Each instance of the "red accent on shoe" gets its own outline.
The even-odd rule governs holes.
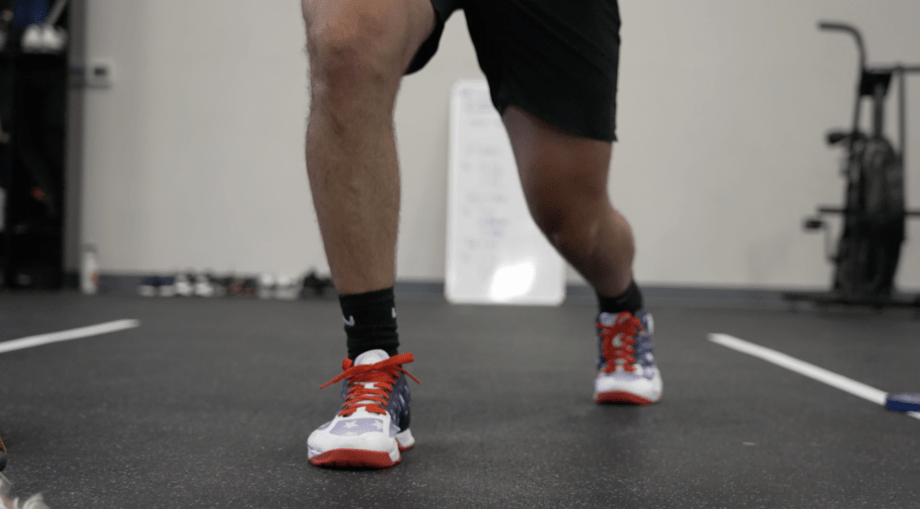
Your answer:
[[[635,371],[636,358],[634,357],[636,338],[640,333],[643,327],[642,322],[629,312],[621,312],[615,319],[613,325],[606,325],[598,322],[597,326],[602,340],[602,355],[606,362],[603,372],[613,374],[618,366],[622,366],[623,370],[630,372]]]
[[[401,456],[394,463],[387,452],[362,450],[358,449],[334,449],[318,455],[309,460],[315,466],[334,467],[369,468],[386,468],[391,467],[401,462]]]
[[[600,403],[623,403],[639,405],[647,405],[654,404],[655,402],[637,395],[627,392],[617,391],[616,391],[598,393],[595,397],[595,402]]]
[[[362,365],[354,365],[351,359],[346,358],[342,363],[343,372],[335,378],[320,387],[323,388],[347,378],[349,388],[346,398],[338,415],[345,416],[352,414],[360,407],[364,407],[369,413],[386,414],[385,408],[393,387],[402,372],[419,384],[420,383],[415,377],[402,368],[403,364],[414,362],[414,356],[410,353],[399,354],[374,364]],[[367,388],[363,383],[374,382],[374,388]]]

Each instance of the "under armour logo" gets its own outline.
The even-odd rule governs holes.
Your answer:
[[[349,316],[347,319],[343,317],[343,320],[346,326],[350,327],[354,327],[355,325],[355,320],[353,316]]]

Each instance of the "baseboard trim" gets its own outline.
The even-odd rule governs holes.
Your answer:
[[[641,285],[645,302],[650,306],[662,305],[684,307],[747,308],[789,308],[791,304],[782,298],[787,289],[779,289],[697,286]],[[101,274],[100,279],[100,287],[103,293],[114,295],[138,295],[137,287],[147,275],[133,274]],[[440,281],[402,281],[395,284],[395,292],[401,298],[430,298],[444,295],[444,283]],[[588,286],[577,284],[567,285],[565,302],[573,304],[590,303],[595,299],[593,290]],[[76,273],[70,272],[65,279],[68,288],[77,288],[79,279]],[[335,292],[331,290],[326,293],[333,296]]]

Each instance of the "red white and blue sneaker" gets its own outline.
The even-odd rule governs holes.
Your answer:
[[[598,403],[622,403],[646,405],[660,401],[662,394],[662,380],[654,360],[651,335],[653,331],[652,316],[643,309],[634,314],[625,311],[618,314],[600,313],[597,323],[597,334],[599,354],[598,361],[598,373],[595,379],[594,401]]]
[[[340,411],[335,417],[312,432],[307,441],[310,462],[315,465],[329,467],[386,468],[401,462],[401,452],[411,448],[415,442],[410,430],[410,395],[404,374],[416,381],[402,366],[415,360],[410,352],[390,357],[384,350],[370,350],[360,355],[353,361],[345,359],[342,366],[343,372],[322,387],[344,380],[342,395],[344,401]]]

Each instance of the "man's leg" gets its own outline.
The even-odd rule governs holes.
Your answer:
[[[519,108],[512,106],[505,111],[504,119],[512,144],[527,202],[534,220],[554,246],[601,295],[616,296],[623,294],[632,282],[632,265],[634,254],[634,243],[631,231],[626,221],[611,205],[607,191],[607,179],[612,150],[610,142],[569,134],[533,116]]]
[[[345,318],[349,355],[337,380],[346,380],[345,403],[336,416],[311,434],[308,440],[309,457],[312,464],[324,466],[389,467],[401,461],[400,452],[414,444],[409,428],[409,394],[401,365],[412,361],[411,354],[395,355],[398,346],[393,290],[395,275],[395,252],[399,203],[399,177],[393,125],[393,110],[400,81],[418,50],[435,28],[435,12],[429,0],[303,0],[310,64],[311,105],[306,144],[307,170],[324,245]]]
[[[334,283],[340,294],[355,294],[392,287],[394,281],[396,236],[399,205],[399,179],[393,124],[393,109],[400,81],[416,52],[435,27],[434,11],[429,0],[304,0],[303,8],[308,40],[311,100],[306,146],[306,162],[315,207]]]
[[[596,290],[600,303],[600,314],[598,322],[600,372],[595,384],[595,399],[600,402],[652,403],[660,399],[661,383],[652,357],[650,336],[651,319],[643,309],[641,295],[632,278],[632,264],[635,250],[632,233],[626,221],[611,205],[607,191],[607,179],[613,143],[567,133],[512,105],[505,110],[504,119],[514,151],[525,196],[533,219],[554,246]]]

